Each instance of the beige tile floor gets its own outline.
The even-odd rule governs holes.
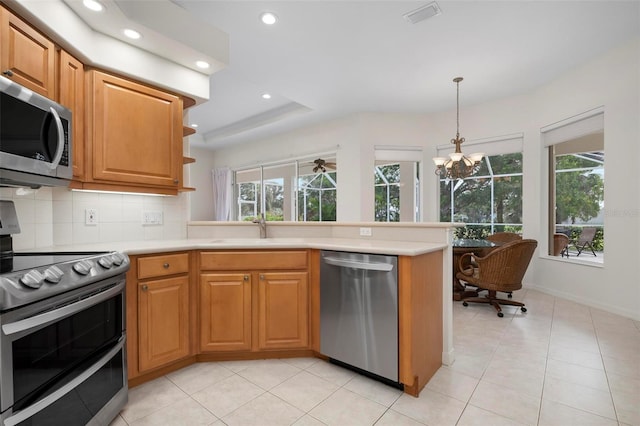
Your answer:
[[[528,312],[524,314],[514,308],[506,307],[502,320],[486,305],[471,305],[465,308],[458,302],[454,302],[454,338],[457,361],[450,367],[441,367],[416,399],[395,389],[320,360],[309,358],[203,363],[196,364],[130,390],[129,402],[111,426],[172,425],[444,425],[559,425],[640,425],[640,323],[612,314],[532,290],[522,290],[513,295],[527,304]]]

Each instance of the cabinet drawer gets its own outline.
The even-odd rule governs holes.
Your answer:
[[[153,277],[157,277],[183,273],[187,273],[189,269],[189,253],[180,253],[178,254],[170,254],[148,257],[143,257],[138,259],[138,279],[143,279]]]
[[[200,256],[201,270],[240,270],[244,271],[249,270],[276,270],[307,269],[307,252],[303,250],[298,251],[253,251],[231,252],[202,252]]]

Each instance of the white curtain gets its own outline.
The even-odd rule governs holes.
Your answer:
[[[212,169],[213,197],[213,211],[214,215],[213,220],[218,221],[228,221],[229,219],[231,208],[232,191],[231,182],[232,173],[230,169],[226,168]]]

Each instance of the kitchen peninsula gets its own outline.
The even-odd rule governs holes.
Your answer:
[[[245,222],[188,222],[188,239],[91,244],[92,251],[105,248],[122,250],[130,255],[132,265],[127,277],[127,314],[129,383],[133,386],[195,362],[236,359],[280,358],[294,356],[323,356],[320,349],[320,250],[394,255],[398,257],[399,380],[407,393],[416,396],[441,365],[453,362],[451,326],[451,235],[455,225],[419,223],[322,223],[268,222],[266,239],[259,238],[259,226]],[[58,250],[77,250],[88,246],[75,246],[55,248]],[[372,233],[362,238],[359,233]]]

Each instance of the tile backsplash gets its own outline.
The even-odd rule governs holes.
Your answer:
[[[70,191],[65,188],[43,188],[36,190],[17,188],[0,188],[0,199],[14,200],[22,233],[13,236],[14,250],[38,248],[54,245],[81,244],[93,242],[108,242],[163,239],[181,239],[187,236],[186,223],[188,219],[188,194],[171,197],[125,194]],[[162,224],[142,225],[144,212],[162,212]],[[97,224],[89,225],[85,224],[85,213],[88,208],[96,211]]]

